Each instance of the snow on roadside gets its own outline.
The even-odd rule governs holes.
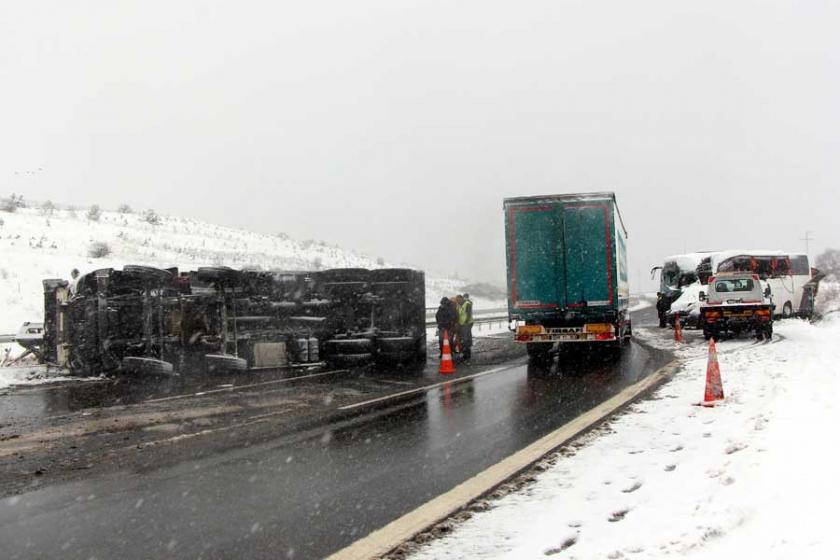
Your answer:
[[[652,307],[655,303],[647,299],[640,299],[636,304],[631,306],[628,311],[633,312],[640,311],[647,308]]]
[[[0,390],[13,386],[39,385],[47,383],[66,381],[86,381],[97,380],[100,378],[84,378],[70,377],[66,371],[52,369],[48,371],[45,366],[37,365],[27,366],[4,367],[0,368]]]
[[[746,340],[726,341],[717,344],[727,401],[712,409],[694,406],[703,395],[707,348],[698,333],[687,332],[689,343],[678,350],[685,367],[649,399],[641,402],[574,446],[571,458],[558,455],[556,465],[538,477],[537,482],[494,503],[496,507],[457,526],[454,532],[420,549],[413,558],[534,558],[556,555],[560,558],[657,558],[676,554],[692,558],[835,558],[840,545],[840,534],[834,526],[834,511],[840,500],[840,487],[835,482],[840,463],[835,452],[836,426],[840,424],[840,320],[813,325],[799,320],[776,323],[777,337],[767,345]],[[648,339],[659,339],[660,345],[675,347],[665,331],[638,329]]]

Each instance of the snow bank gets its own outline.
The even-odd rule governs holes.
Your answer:
[[[840,282],[826,279],[820,282],[815,305],[816,310],[819,315],[826,317],[840,315]]]
[[[836,479],[840,466],[836,451],[836,428],[840,423],[840,319],[813,325],[798,319],[776,323],[777,338],[767,345],[740,340],[723,342],[717,345],[727,400],[711,410],[693,405],[703,396],[707,347],[694,335],[679,351],[686,361],[684,369],[659,391],[566,452],[571,457],[557,456],[557,463],[523,491],[498,500],[495,507],[458,526],[453,533],[419,550],[415,558],[537,558],[562,553],[562,558],[657,558],[677,555],[689,558],[835,558],[840,547],[840,533],[836,530],[835,511],[840,495]],[[642,335],[675,348],[658,333],[649,330]]]
[[[38,385],[48,383],[71,380],[76,381],[81,381],[81,378],[69,377],[65,371],[57,370],[50,370],[49,372],[45,366],[35,365],[33,366],[7,367],[0,368],[0,390],[12,386]],[[98,378],[85,378],[86,382]]]

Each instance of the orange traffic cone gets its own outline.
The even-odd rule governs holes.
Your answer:
[[[685,341],[684,340],[682,333],[680,318],[679,314],[676,314],[675,317],[674,336],[674,340],[681,343]]]
[[[455,369],[449,342],[448,331],[444,331],[443,336],[443,346],[442,355],[439,368],[439,374],[450,374],[455,373]]]
[[[709,345],[709,352],[704,400],[701,404],[706,407],[713,407],[716,401],[724,400],[724,395],[719,364],[717,356],[715,340],[712,338]]]

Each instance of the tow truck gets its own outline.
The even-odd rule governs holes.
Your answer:
[[[739,273],[722,273],[709,279],[708,292],[700,292],[700,299],[703,303],[700,308],[700,319],[705,339],[717,339],[725,332],[736,336],[744,332],[753,332],[757,340],[771,339],[773,332],[773,305],[769,301],[770,291],[769,287],[763,290],[760,278],[757,274]]]

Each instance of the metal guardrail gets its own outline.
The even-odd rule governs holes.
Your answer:
[[[507,309],[504,308],[505,313],[503,314],[498,313],[498,310],[482,310],[474,314],[473,323],[476,330],[481,331],[484,325],[487,325],[491,327],[495,324],[504,325],[508,323]],[[437,324],[435,320],[427,321],[426,324],[426,328],[431,329],[436,328]],[[492,311],[496,311],[496,313],[488,314]],[[479,314],[484,313],[484,315]]]

